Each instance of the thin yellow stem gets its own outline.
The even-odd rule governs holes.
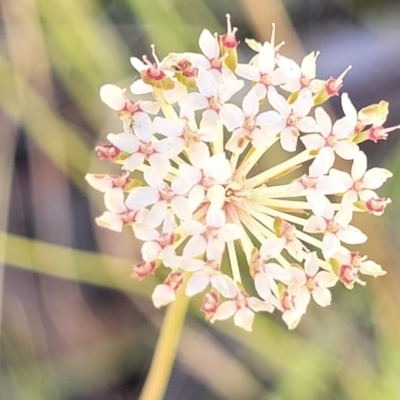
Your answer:
[[[239,266],[236,252],[234,242],[232,241],[228,241],[227,243],[228,253],[231,265],[232,276],[234,281],[237,283],[241,284],[241,278]]]
[[[309,150],[304,150],[304,151],[289,159],[251,178],[246,182],[246,187],[250,188],[259,186],[268,180],[291,168],[298,165],[315,157]]]
[[[181,285],[177,292],[175,301],[169,305],[164,319],[150,369],[139,400],[162,400],[164,396],[169,380],[176,355],[179,341],[181,334],[189,302],[189,298],[185,293],[185,285]]]
[[[213,143],[212,141],[211,148],[212,148],[213,154],[219,154],[224,152],[224,130],[223,126],[221,122],[219,122],[218,127],[218,131],[216,139]]]

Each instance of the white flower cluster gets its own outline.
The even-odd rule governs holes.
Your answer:
[[[152,95],[151,101],[131,101],[122,88],[109,84],[102,87],[100,93],[102,100],[117,113],[123,123],[123,133],[107,135],[108,143],[97,146],[98,157],[121,165],[123,173],[119,176],[88,174],[87,179],[92,186],[104,193],[106,212],[96,220],[98,225],[117,231],[128,225],[143,244],[141,248],[142,260],[134,266],[133,275],[141,280],[162,266],[169,272],[164,282],[155,287],[152,298],[156,308],[174,301],[177,288],[184,283],[187,296],[205,293],[202,308],[210,322],[232,318],[237,326],[250,331],[255,312],[279,310],[290,330],[295,327],[312,299],[323,308],[331,303],[330,288],[340,281],[350,290],[355,283],[364,284],[358,274],[377,276],[386,274],[376,263],[343,246],[364,243],[368,237],[350,223],[354,212],[367,212],[380,216],[390,200],[378,196],[375,191],[393,174],[382,168],[367,169],[367,157],[357,146],[361,141],[386,139],[387,133],[399,127],[384,128],[389,106],[383,101],[357,112],[346,93],[341,95],[344,116],[333,123],[321,104],[339,92],[346,70],[338,79],[316,80],[316,52],[307,55],[299,65],[279,53],[282,44],[275,45],[274,26],[270,43],[246,42],[256,54],[247,65],[237,62],[237,41],[228,16],[228,33],[219,37],[203,29],[198,42],[202,53],[171,53],[160,62],[153,48],[154,64],[146,59],[131,58],[131,63],[141,76],[129,88],[134,95]],[[284,161],[261,172],[257,163],[266,152],[280,145],[283,150],[292,154]],[[308,161],[308,172],[286,184],[276,184],[281,178],[294,172]],[[351,174],[333,168],[336,156],[352,161]],[[241,282],[244,275],[252,276],[255,287],[245,288]],[[243,92],[241,107],[234,105],[230,98]],[[133,172],[143,177],[140,181],[130,177]]]

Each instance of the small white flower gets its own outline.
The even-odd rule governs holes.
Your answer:
[[[130,100],[123,89],[109,83],[100,89],[101,100],[115,111],[123,126],[122,133],[107,135],[109,143],[96,146],[99,158],[121,166],[122,175],[88,174],[85,180],[104,195],[106,211],[96,219],[97,224],[118,232],[128,225],[141,243],[141,257],[134,264],[132,277],[143,279],[161,268],[168,271],[168,277],[153,290],[152,299],[156,308],[174,302],[179,286],[190,297],[206,291],[201,309],[211,322],[233,318],[235,325],[251,331],[255,312],[279,310],[289,329],[295,328],[305,313],[311,298],[323,308],[331,303],[330,288],[339,280],[350,290],[355,283],[364,284],[359,275],[364,274],[376,277],[386,274],[378,264],[346,249],[345,245],[365,243],[367,236],[350,223],[355,210],[381,216],[390,199],[382,198],[375,192],[392,174],[383,168],[367,169],[367,155],[359,150],[358,144],[366,140],[377,142],[399,127],[384,128],[388,113],[388,104],[384,101],[357,111],[345,92],[341,98],[344,117],[333,122],[321,105],[338,93],[349,67],[337,79],[319,80],[316,75],[317,51],[305,56],[300,66],[280,53],[283,43],[276,45],[274,27],[270,42],[245,41],[255,53],[249,64],[238,63],[236,31],[227,15],[227,32],[222,37],[203,29],[199,39],[200,53],[170,53],[160,62],[152,45],[154,63],[132,57],[131,63],[141,76],[130,86],[134,95],[152,94],[155,101]],[[350,173],[332,168],[337,156],[353,162]],[[275,152],[282,153],[278,143],[287,157],[274,166]],[[252,89],[242,93],[244,83],[239,77],[252,81]],[[253,278],[253,285],[248,289],[242,275]],[[307,149],[295,155],[299,139]],[[293,182],[285,184],[278,180],[290,174]],[[307,174],[296,171],[303,166],[308,168]],[[316,248],[326,260],[318,259]],[[256,296],[247,294],[255,288]],[[236,103],[234,97],[242,98]]]
[[[274,87],[270,87],[268,91],[268,99],[271,105],[281,116],[280,121],[276,124],[280,133],[280,140],[282,148],[288,152],[292,152],[296,150],[298,138],[300,135],[300,131],[306,133],[317,132],[319,129],[313,117],[308,116],[309,113],[313,105],[312,94],[310,90],[306,89],[302,90],[293,105],[289,104],[283,96],[279,95]]]

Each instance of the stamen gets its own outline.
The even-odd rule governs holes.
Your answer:
[[[279,164],[272,168],[266,170],[260,174],[254,177],[249,179],[246,183],[246,188],[252,188],[260,185],[269,179],[295,166],[304,162],[312,159],[316,157],[316,154],[311,154],[310,150],[304,150],[304,151],[289,159]]]
[[[276,25],[273,21],[272,25],[271,38],[270,43],[273,49],[274,48],[275,48],[276,32]]]
[[[228,251],[228,255],[230,260],[232,275],[234,281],[240,284],[241,284],[241,277],[240,272],[239,265],[235,248],[234,242],[232,241],[228,241],[227,244]]]
[[[153,44],[151,44],[152,54],[155,61],[158,67],[161,64],[156,54],[155,49],[155,45]]]
[[[227,24],[227,33],[228,35],[232,34],[231,19],[231,17],[229,13],[226,14]]]

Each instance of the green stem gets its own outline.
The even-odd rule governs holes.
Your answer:
[[[189,300],[185,293],[185,285],[181,285],[177,292],[176,299],[168,308],[162,326],[159,338],[156,347],[152,362],[145,384],[139,400],[161,400],[164,396],[170,376],[174,362],[188,306]]]

